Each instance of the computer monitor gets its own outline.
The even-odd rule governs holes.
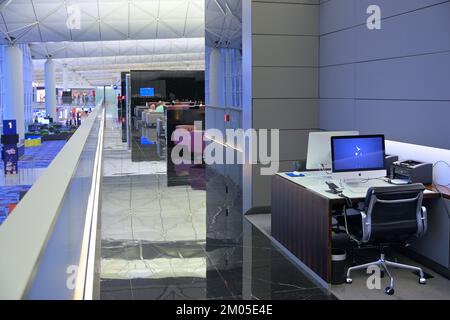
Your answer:
[[[331,138],[332,160],[332,171],[334,179],[353,180],[371,179],[385,177],[387,173],[385,167],[385,140],[384,135],[365,135],[363,136],[344,136]]]
[[[155,89],[153,88],[140,88],[140,96],[143,97],[154,97],[155,95]]]
[[[331,152],[331,137],[336,136],[355,136],[359,135],[359,131],[330,131],[326,132],[312,132],[309,134],[308,149],[307,158],[306,169],[310,170],[325,169],[331,169],[332,165]]]

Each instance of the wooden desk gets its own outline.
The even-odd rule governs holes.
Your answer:
[[[326,283],[331,283],[331,277],[332,221],[332,213],[334,209],[342,210],[345,200],[336,195],[330,194],[325,192],[328,188],[325,182],[329,178],[305,177],[288,177],[284,172],[274,175],[272,182],[272,207],[271,230],[272,236]],[[356,192],[344,191],[345,195],[355,201],[362,201],[365,197],[365,192]],[[439,198],[440,194],[434,191],[427,190],[424,194],[424,200]],[[374,186],[382,186],[384,181],[378,180]]]

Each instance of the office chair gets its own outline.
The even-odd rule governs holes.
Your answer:
[[[385,289],[385,293],[389,295],[394,294],[394,280],[388,269],[388,266],[416,271],[420,273],[419,284],[425,284],[426,280],[422,269],[418,267],[392,262],[385,259],[384,248],[390,244],[400,243],[407,245],[409,240],[423,236],[427,229],[427,212],[426,208],[422,206],[423,195],[425,188],[422,184],[410,184],[412,185],[400,186],[378,187],[370,188],[367,192],[363,210],[350,209],[358,214],[349,215],[344,211],[345,228],[347,233],[360,247],[364,245],[376,245],[380,247],[380,260],[373,262],[348,268],[346,282],[352,284],[351,272],[355,270],[368,268],[369,266],[376,265],[386,272],[390,279],[390,285]]]

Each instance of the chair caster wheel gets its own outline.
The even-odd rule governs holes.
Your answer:
[[[420,278],[419,280],[419,284],[423,284],[421,285],[426,284],[426,279],[424,278]]]
[[[346,281],[344,281],[348,284],[351,284],[352,283],[352,279],[350,278],[346,278]]]
[[[385,289],[385,293],[388,295],[393,295],[394,293],[394,288],[390,287],[388,287]]]

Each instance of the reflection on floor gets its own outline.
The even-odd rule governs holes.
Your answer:
[[[233,184],[216,168],[197,166],[167,174],[164,141],[149,145],[142,145],[140,137],[144,136],[152,141],[155,129],[143,128],[134,121],[131,149],[122,140],[122,124],[115,120],[116,110],[110,109],[108,113],[105,135],[105,163],[101,220],[102,228],[101,299],[330,299],[334,297],[309,281],[299,269],[283,256],[267,237],[246,220],[242,219],[241,205],[242,199],[238,184]],[[206,191],[197,186],[206,184]],[[200,184],[202,177],[208,179]]]

